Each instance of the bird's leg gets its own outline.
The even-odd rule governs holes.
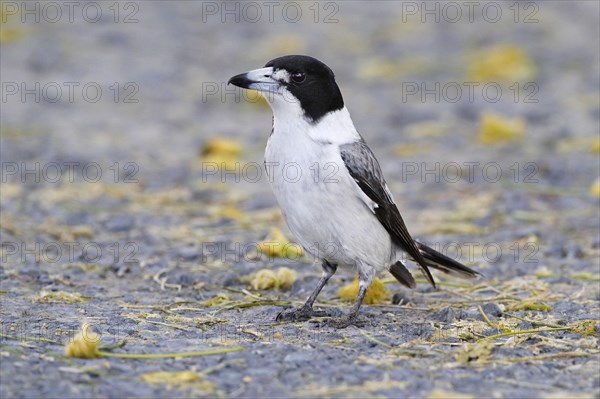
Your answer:
[[[305,308],[312,309],[314,303],[322,288],[326,285],[329,280],[335,273],[337,269],[337,265],[333,265],[324,259],[322,264],[323,272],[321,277],[317,285],[317,286],[313,292],[309,297],[303,306]]]
[[[361,306],[367,291],[374,278],[374,270],[368,269],[364,271],[359,268],[359,291],[355,302],[349,313],[338,318],[329,320],[324,323],[327,326],[340,329],[341,328],[345,328],[355,323]]]
[[[275,321],[278,321],[307,320],[315,316],[323,316],[327,315],[324,311],[313,311],[313,305],[317,297],[330,278],[334,275],[337,269],[337,264],[332,264],[325,260],[322,263],[323,273],[315,289],[302,307],[297,309],[285,310],[278,314]]]

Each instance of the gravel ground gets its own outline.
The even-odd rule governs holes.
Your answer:
[[[2,161],[0,303],[0,397],[5,398],[172,397],[547,397],[600,397],[599,130],[600,110],[599,3],[591,1],[485,2],[211,2],[187,1],[89,2],[2,2],[1,61],[2,96],[0,154]],[[309,53],[332,66],[356,126],[376,153],[412,234],[482,272],[486,277],[469,282],[438,275],[438,291],[423,283],[410,292],[383,275],[389,296],[381,303],[363,307],[360,324],[337,331],[314,322],[274,323],[282,307],[300,305],[317,282],[321,269],[309,260],[261,256],[256,249],[278,227],[292,242],[263,174],[256,176],[272,121],[268,106],[224,85],[230,76],[261,66],[271,58],[289,53]],[[66,358],[63,348],[85,321],[101,336],[101,347],[126,343],[105,353],[154,354],[244,348],[234,353],[161,359]],[[251,281],[260,269],[297,271],[297,279],[289,290],[256,290]],[[352,272],[339,272],[319,296],[319,306],[349,308],[337,291],[352,281]],[[207,142],[224,137],[240,148],[240,152],[203,154]]]

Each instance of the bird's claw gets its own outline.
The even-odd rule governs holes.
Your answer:
[[[304,307],[293,309],[288,309],[284,310],[277,315],[276,320],[277,322],[288,321],[306,321],[312,318],[317,317],[332,317],[339,316],[340,312],[335,309],[325,310],[314,310],[313,308],[306,306],[302,306]]]
[[[302,306],[304,307],[293,309],[286,309],[282,311],[277,315],[276,320],[277,322],[284,321],[305,321],[317,315],[318,312],[307,306]]]
[[[360,327],[366,323],[362,320],[355,314],[348,314],[342,316],[328,319],[324,320],[318,322],[319,327],[328,327],[336,329],[341,329],[346,328],[352,325]]]

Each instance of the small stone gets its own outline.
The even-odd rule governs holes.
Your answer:
[[[433,319],[437,321],[449,323],[455,320],[457,317],[456,311],[452,308],[451,307],[447,307],[435,313],[432,316]]]
[[[478,310],[465,310],[461,309],[457,311],[456,316],[458,320],[484,320],[483,316],[481,314]]]
[[[118,267],[115,272],[118,278],[119,277],[124,277],[126,273],[127,273],[131,270],[130,269],[127,265],[123,265],[119,267]]]
[[[49,275],[48,272],[44,271],[42,271],[37,278],[40,284],[44,285],[48,285],[52,283],[52,280]]]
[[[135,221],[134,218],[128,215],[121,215],[110,218],[105,223],[105,228],[111,232],[122,232],[127,231],[132,229]]]
[[[401,304],[406,304],[411,303],[411,301],[409,297],[408,297],[403,293],[395,293],[392,298],[392,304],[396,305]]]
[[[502,315],[502,311],[498,305],[494,303],[488,303],[484,305],[483,304],[482,308],[485,314],[490,315],[495,317],[499,317]]]
[[[192,194],[192,198],[190,198],[194,201],[201,201],[206,203],[210,203],[219,201],[222,194],[218,193],[213,190],[201,190],[199,191],[193,191]]]
[[[533,329],[533,325],[529,322],[522,322],[518,324],[517,327],[518,330],[528,330]]]
[[[36,280],[40,278],[41,273],[38,267],[29,267],[21,270],[19,272],[20,275],[26,277],[31,280]]]
[[[221,274],[220,274],[218,279],[217,280],[221,286],[227,287],[239,284],[239,277],[238,273],[234,272],[225,272]]]
[[[300,351],[296,352],[293,352],[288,354],[284,357],[283,362],[288,363],[310,363],[313,357],[313,355],[309,352]]]
[[[183,287],[187,287],[191,286],[194,282],[194,278],[189,274],[181,274],[175,279],[177,284],[181,285]]]
[[[193,246],[185,246],[187,247],[180,248],[177,252],[177,256],[184,259],[185,260],[194,260],[201,256],[201,250],[199,247]]]
[[[487,329],[482,332],[483,337],[484,336],[487,337],[499,334],[501,331],[497,329]]]

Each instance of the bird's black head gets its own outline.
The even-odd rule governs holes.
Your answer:
[[[299,103],[305,117],[314,123],[318,121],[329,112],[341,109],[345,106],[341,93],[336,83],[333,71],[326,65],[313,57],[302,55],[288,55],[271,60],[263,68],[238,75],[230,79],[229,83],[243,88],[254,89],[262,92],[277,114],[277,109],[286,108],[281,106],[281,102]]]

